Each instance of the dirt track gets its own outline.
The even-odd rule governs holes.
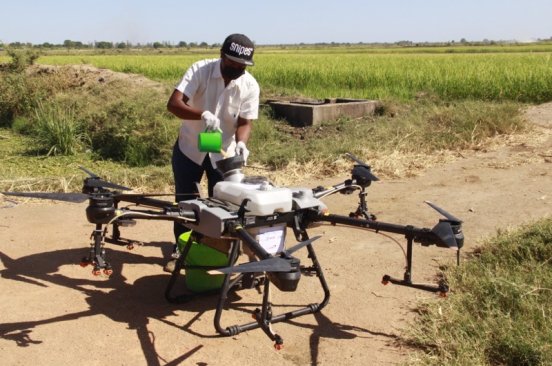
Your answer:
[[[322,226],[312,229],[310,235],[324,235],[316,244],[316,250],[331,289],[330,303],[320,314],[303,316],[273,327],[285,340],[285,349],[277,352],[262,331],[255,330],[232,337],[218,337],[213,327],[215,298],[207,298],[183,305],[168,305],[163,296],[169,274],[162,272],[163,258],[169,252],[172,231],[169,223],[141,222],[134,228],[123,229],[123,236],[143,241],[144,245],[128,251],[123,247],[110,247],[108,254],[115,267],[113,276],[96,278],[76,263],[86,254],[92,227],[85,221],[84,204],[21,202],[15,205],[5,200],[0,202],[1,303],[0,348],[4,365],[67,364],[103,365],[108,364],[159,364],[222,365],[395,364],[409,358],[408,350],[396,346],[396,339],[413,315],[411,310],[419,299],[435,295],[391,285],[384,287],[379,283],[383,274],[402,277],[404,258],[401,249],[386,236],[340,227]],[[432,169],[416,178],[375,183],[369,189],[369,208],[381,221],[432,227],[440,216],[422,202],[429,199],[463,219],[467,250],[472,249],[499,228],[505,228],[548,215],[552,212],[552,103],[530,109],[526,115],[537,125],[538,133],[525,140],[513,139],[493,150],[466,155],[452,163]],[[454,253],[447,250],[415,246],[413,280],[420,282],[432,282],[440,264],[454,263]],[[303,277],[298,292],[274,295],[275,312],[287,311],[292,306],[321,301],[321,293],[316,279]],[[246,303],[261,301],[259,295],[252,290],[240,292],[222,321],[228,325],[249,321],[251,308]],[[334,195],[325,200],[332,212],[346,214],[356,207],[356,196]],[[340,180],[322,182],[332,185]]]

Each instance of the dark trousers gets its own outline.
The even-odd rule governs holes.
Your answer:
[[[172,161],[172,167],[175,184],[175,200],[176,202],[198,198],[199,191],[198,185],[206,171],[208,182],[208,194],[210,198],[213,194],[214,185],[223,180],[223,174],[217,169],[213,168],[208,154],[205,158],[201,166],[196,164],[182,153],[179,148],[177,140],[173,148]],[[173,229],[175,237],[175,243],[178,243],[178,238],[183,232],[190,231],[186,227],[179,223],[175,222]]]

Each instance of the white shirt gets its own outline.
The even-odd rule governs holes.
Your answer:
[[[189,98],[188,104],[193,107],[202,111],[208,110],[220,119],[222,132],[222,148],[227,152],[228,157],[234,156],[236,143],[235,139],[238,117],[254,120],[258,118],[259,99],[260,89],[258,84],[254,77],[247,71],[237,79],[232,81],[225,87],[220,68],[221,59],[208,59],[196,62],[187,70],[182,79],[175,88],[181,92]],[[208,153],[198,151],[198,135],[206,129],[205,123],[201,120],[187,120],[183,119],[179,133],[179,148],[186,156],[200,166]],[[215,162],[223,158],[220,153],[209,153],[211,162],[215,168]]]

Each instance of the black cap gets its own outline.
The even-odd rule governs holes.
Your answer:
[[[225,40],[222,46],[221,51],[231,60],[242,64],[249,65],[254,65],[253,59],[254,49],[254,45],[252,41],[246,36],[242,34],[230,34]]]

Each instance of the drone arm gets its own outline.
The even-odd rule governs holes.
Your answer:
[[[177,221],[181,219],[187,221],[197,221],[196,214],[192,211],[186,211],[182,210],[173,202],[136,195],[128,195],[122,194],[114,197],[115,203],[124,202],[133,203],[137,205],[162,209],[162,212],[150,211],[144,212],[149,215],[143,215],[143,211],[130,210],[125,212],[125,216],[128,218],[142,219],[163,220]]]
[[[319,199],[339,192],[346,191],[342,193],[350,193],[356,189],[361,189],[360,185],[357,185],[355,180],[348,179],[345,182],[337,184],[327,188],[322,187],[318,187],[313,190],[313,197]]]
[[[332,224],[339,224],[373,230],[377,232],[381,231],[391,233],[402,234],[411,239],[424,245],[436,244],[440,242],[439,238],[429,229],[425,228],[419,228],[409,225],[401,225],[372,220],[363,219],[331,214],[323,214],[317,213],[313,221],[318,221],[329,222]]]
[[[439,234],[432,230],[425,228],[419,228],[409,225],[405,226],[377,221],[327,214],[318,214],[314,221],[326,221],[335,224],[340,224],[362,228],[370,229],[376,232],[380,231],[405,235],[407,242],[406,263],[406,267],[403,279],[397,279],[385,274],[382,281],[383,284],[392,283],[398,285],[439,293],[443,296],[448,291],[448,287],[442,283],[436,286],[421,284],[416,284],[412,282],[412,265],[413,241],[418,242],[425,246],[433,244],[454,248],[448,245]]]
[[[129,211],[124,211],[119,215],[116,216],[115,219],[121,218],[134,219],[156,220],[175,221],[183,221],[192,223],[196,221],[195,214],[192,212],[184,212],[170,211],[162,213],[158,212],[150,211],[143,211],[127,210]]]

